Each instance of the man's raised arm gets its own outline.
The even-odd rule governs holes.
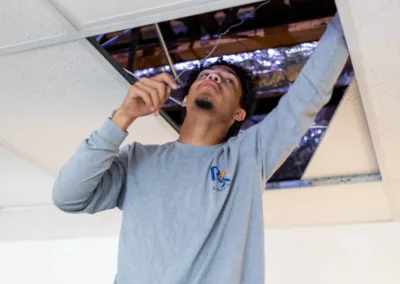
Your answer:
[[[257,157],[261,165],[263,173],[263,177],[266,181],[292,152],[302,137],[312,124],[317,114],[324,105],[330,100],[334,86],[348,58],[348,51],[339,17],[337,14],[328,25],[327,30],[321,38],[317,47],[297,78],[287,93],[283,96],[278,105],[262,122],[248,130],[243,136],[243,141],[254,139],[254,144]]]

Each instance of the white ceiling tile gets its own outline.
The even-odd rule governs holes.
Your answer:
[[[376,141],[379,145],[380,152],[388,175],[400,179],[398,168],[400,157],[400,119],[399,113],[400,105],[400,98],[399,94],[400,82],[398,72],[398,67],[400,63],[400,39],[398,35],[400,31],[399,27],[400,19],[400,4],[397,0],[369,1],[353,1],[346,3],[339,1],[339,6],[350,10],[352,18],[343,19],[346,28],[351,24],[352,29],[344,29],[349,32],[348,37],[351,54],[353,60],[362,97],[368,108],[369,122],[376,130]]]
[[[0,0],[0,47],[4,47],[40,39],[56,36],[67,34],[67,29],[60,23],[57,20],[45,6],[38,0]]]
[[[342,184],[293,189],[271,190],[266,191],[263,195],[264,217],[264,223],[265,227],[282,227],[305,226],[346,224],[363,222],[384,221],[393,220],[388,205],[386,193],[381,181],[375,182],[347,184]]]
[[[16,206],[21,205],[51,204],[52,200],[51,195],[52,187],[55,181],[55,177],[41,169],[36,165],[24,159],[9,149],[0,145],[0,207]]]
[[[399,94],[400,84],[398,68],[400,64],[400,39],[399,35],[400,29],[400,2],[396,0],[384,0],[380,1],[366,0],[351,1],[343,0],[337,0],[337,5],[339,10],[357,79],[374,146],[383,180],[387,188],[391,209],[396,213],[396,218],[400,220],[400,189],[399,185],[400,177],[399,165],[400,155],[400,118],[399,114],[400,104],[400,98]]]
[[[379,173],[379,167],[376,158],[370,134],[356,81],[353,81],[346,92],[344,97],[331,121],[324,137],[313,156],[303,176],[306,179],[364,174]]]
[[[2,100],[0,107],[0,139],[6,140],[14,148],[26,154],[29,158],[50,169],[56,173],[78,147],[83,140],[87,138],[92,131],[96,130],[111,113],[115,109],[121,104],[129,86],[127,82],[86,40],[67,43],[0,57],[0,96]],[[126,142],[136,141],[144,143],[163,143],[177,138],[177,133],[160,118],[149,116],[135,122],[130,129],[130,135]]]
[[[87,27],[106,22],[111,23],[123,18],[125,19],[135,17],[144,17],[153,15],[168,11],[181,10],[199,5],[212,4],[214,2],[222,2],[218,0],[174,0],[170,1],[158,0],[136,1],[124,0],[107,1],[85,0],[84,2],[75,0],[53,0],[52,3],[69,18],[83,26]],[[184,13],[181,17],[185,16]]]
[[[257,1],[251,0],[176,0],[168,3],[158,0],[145,1],[145,2],[121,0],[113,1],[101,1],[87,0],[83,1],[73,0],[69,1],[63,0],[31,0],[40,8],[33,7],[40,10],[37,15],[45,14],[43,23],[35,17],[28,15],[27,17],[31,21],[25,21],[30,26],[26,29],[19,29],[17,40],[11,40],[7,41],[5,46],[0,46],[0,55],[26,51],[32,49],[81,39],[101,34],[112,32],[129,28],[137,27],[208,12],[251,3]],[[3,9],[4,13],[13,14],[18,14],[20,10],[28,12],[35,9],[26,9],[23,0],[16,0],[15,4],[11,5],[12,1],[0,0],[7,4],[7,9]],[[62,27],[62,33],[48,33],[37,35],[35,34],[40,31],[42,25],[50,21],[51,28]],[[14,25],[12,17],[2,22],[9,28],[3,30],[6,33],[15,33]],[[25,37],[31,33],[36,33],[21,41],[20,37]],[[46,17],[52,19],[46,22]]]

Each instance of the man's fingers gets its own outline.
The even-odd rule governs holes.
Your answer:
[[[149,112],[153,112],[157,115],[160,109],[165,102],[170,96],[172,90],[178,88],[177,84],[176,84],[171,75],[166,73],[162,73],[152,78],[142,78],[131,87],[128,93],[133,99],[141,98],[146,106]]]
[[[161,103],[161,104],[160,108],[166,100],[167,93],[166,92],[167,87],[165,84],[165,83],[150,79],[146,78],[143,78],[142,82],[149,87],[156,90],[158,95],[158,97]]]
[[[154,77],[153,78],[153,79],[159,82],[161,82],[165,83],[171,88],[174,90],[176,90],[178,87],[177,83],[176,83],[171,75],[167,73],[162,73]]]
[[[148,85],[147,85],[143,82],[140,81],[136,83],[137,87],[147,92],[150,96],[153,103],[153,106],[155,110],[158,110],[162,105],[162,100],[160,100],[160,97],[157,90]]]
[[[153,103],[149,94],[145,91],[139,88],[135,85],[132,85],[130,89],[131,95],[133,98],[137,98],[140,97],[144,102],[147,107],[150,111],[154,111],[155,109],[153,105]]]
[[[171,94],[172,90],[172,89],[168,87],[166,88],[167,90],[166,94],[167,92],[167,94],[164,100],[164,103],[167,101]]]

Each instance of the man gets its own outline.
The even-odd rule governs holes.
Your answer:
[[[188,82],[186,102],[187,114],[181,129],[178,141],[161,145],[142,145],[137,143],[118,149],[127,135],[126,129],[139,117],[158,112],[176,85],[169,75],[162,74],[150,79],[142,79],[131,87],[121,107],[96,131],[85,141],[60,172],[54,187],[53,198],[56,205],[63,211],[93,213],[118,207],[123,211],[116,284],[136,283],[143,284],[163,283],[170,284],[264,284],[264,249],[262,195],[267,180],[286,158],[312,123],[317,113],[330,98],[335,83],[348,57],[348,53],[339,19],[337,15],[329,25],[316,50],[289,91],[281,100],[278,106],[262,122],[246,131],[243,135],[236,137],[241,124],[251,113],[254,100],[251,81],[243,69],[222,61],[213,66],[194,70]]]

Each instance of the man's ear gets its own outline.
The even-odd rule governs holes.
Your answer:
[[[243,121],[246,117],[246,111],[242,108],[238,108],[234,113],[233,118],[237,121]]]
[[[186,107],[187,100],[187,96],[185,96],[182,102],[182,107]]]

